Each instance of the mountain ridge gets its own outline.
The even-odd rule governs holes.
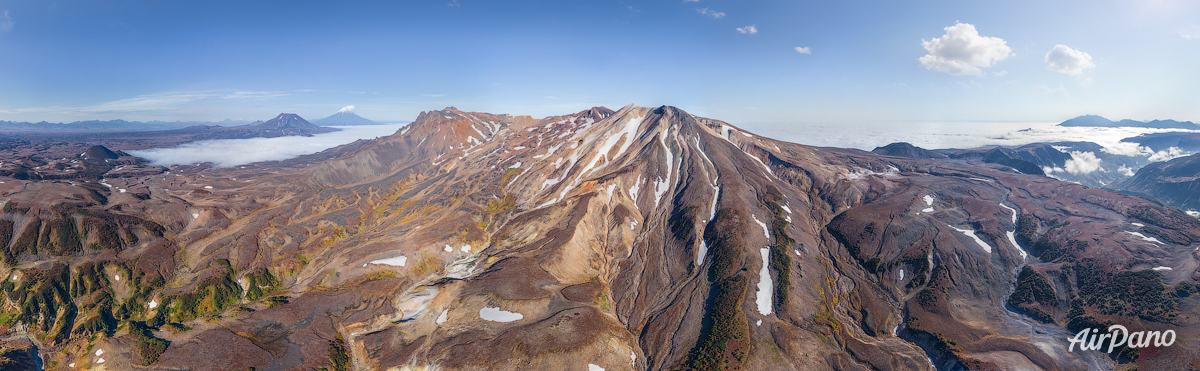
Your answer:
[[[4,220],[18,220],[12,235],[43,236],[29,231],[33,216],[46,215],[50,229],[75,216],[92,223],[101,212],[113,213],[117,237],[129,230],[140,239],[120,238],[111,264],[131,267],[130,284],[140,289],[132,311],[121,323],[180,323],[192,329],[142,335],[168,337],[170,344],[151,364],[159,368],[240,369],[278,365],[305,368],[332,367],[335,358],[362,368],[521,369],[603,368],[608,370],[805,369],[1103,369],[1116,365],[1102,352],[1067,352],[1067,341],[1079,324],[1114,321],[1157,330],[1200,310],[1167,291],[1191,282],[1198,262],[1189,246],[1200,242],[1200,222],[1140,198],[1007,170],[1003,165],[944,159],[908,159],[848,149],[814,147],[765,138],[720,120],[696,116],[671,106],[643,107],[630,104],[614,111],[601,107],[545,118],[461,111],[453,107],[425,112],[392,135],[327,150],[318,162],[282,168],[267,163],[235,168],[176,167],[170,175],[104,180],[112,187],[11,181],[0,186],[16,203]],[[1046,281],[1054,299],[1014,297],[1018,274],[1026,265]],[[100,337],[109,368],[137,365],[131,344]],[[1191,362],[1192,345],[1179,342],[1137,362]],[[45,258],[23,251],[14,252],[23,277],[58,277],[35,270]],[[1093,276],[1121,285],[1132,274],[1139,278],[1136,297],[1090,283]],[[72,208],[37,202],[37,196],[56,192],[71,195]],[[1129,313],[1105,313],[1101,300],[1137,310]],[[80,303],[82,321],[105,309]],[[67,317],[43,316],[48,328],[60,328]],[[82,355],[66,349],[54,360],[67,363]],[[1178,327],[1180,339],[1195,336],[1197,328]],[[161,305],[154,311],[141,304],[153,299]],[[94,233],[79,245],[100,241]]]
[[[1190,121],[1162,120],[1140,121],[1125,119],[1118,121],[1113,121],[1103,117],[1095,115],[1085,115],[1069,119],[1057,125],[1059,126],[1070,127],[1135,127],[1152,128],[1175,129],[1200,129],[1200,126]]]

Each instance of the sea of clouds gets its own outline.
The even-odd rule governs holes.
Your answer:
[[[907,142],[926,149],[971,148],[992,145],[1014,146],[1042,142],[1085,141],[1100,144],[1105,152],[1118,155],[1144,157],[1151,162],[1167,160],[1189,154],[1176,148],[1156,152],[1146,147],[1120,140],[1144,134],[1187,130],[1122,127],[1118,128],[1062,127],[1050,122],[994,122],[918,123],[903,123],[841,124],[745,124],[741,127],[753,133],[785,141],[824,147],[854,148],[868,151],[895,142]],[[255,138],[202,141],[184,144],[176,147],[129,151],[133,155],[145,158],[157,165],[195,164],[208,162],[217,167],[228,167],[263,161],[283,160],[314,153],[358,140],[392,135],[406,124],[380,125],[340,127],[341,131],[304,137]],[[1071,153],[1074,161],[1061,171],[1072,173],[1089,173],[1099,168],[1095,154],[1090,152]]]
[[[370,139],[395,133],[406,124],[388,124],[386,125],[372,125],[339,127],[340,131],[315,135],[311,137],[294,136],[270,138],[230,139],[199,141],[180,145],[175,147],[128,151],[130,154],[147,159],[153,164],[167,166],[185,164],[211,163],[217,167],[229,167],[264,161],[273,161],[284,160],[318,152],[361,139]]]

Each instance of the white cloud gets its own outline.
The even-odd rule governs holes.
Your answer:
[[[1121,175],[1128,176],[1134,176],[1135,174],[1134,170],[1131,168],[1124,165],[1121,165],[1117,170]]]
[[[720,12],[714,11],[706,7],[707,8],[697,9],[697,13],[704,15],[717,19],[723,18],[727,14]]]
[[[1182,150],[1178,147],[1170,147],[1168,149],[1156,152],[1147,159],[1152,162],[1165,161],[1180,157],[1188,155]]]
[[[750,25],[748,26],[735,29],[740,33],[745,34],[757,34],[758,32],[756,25]]]
[[[356,107],[353,105],[349,105],[340,109],[338,112],[349,112],[353,111]]]
[[[190,104],[220,99],[245,101],[254,100],[265,100],[273,98],[288,96],[287,93],[268,91],[235,91],[225,90],[221,91],[178,92],[149,94],[87,106],[73,107],[54,106],[46,107],[34,107],[0,111],[4,113],[39,114],[52,114],[94,119],[98,116],[110,116],[115,115],[127,117],[132,114],[140,114],[177,113],[187,110]],[[224,105],[228,103],[218,103]]]
[[[794,50],[799,53],[802,54],[812,54],[811,49],[810,47],[795,47]]]
[[[1111,154],[1115,155],[1135,157],[1136,156],[1149,156],[1155,154],[1149,147],[1145,147],[1133,142],[1117,142],[1103,148],[1102,151]]]
[[[5,33],[11,31],[15,25],[15,24],[10,15],[8,10],[5,10],[0,18],[0,33]]]
[[[1092,63],[1092,58],[1088,53],[1073,49],[1064,45],[1058,44],[1045,55],[1045,61],[1049,69],[1056,72],[1072,75],[1078,75],[1083,73],[1085,69],[1089,69],[1096,66]]]
[[[1200,40],[1200,26],[1193,26],[1189,28],[1179,29],[1178,34],[1186,40]]]
[[[447,5],[447,6],[457,8],[461,8],[461,6],[458,1],[459,0],[451,0]]]
[[[353,142],[360,139],[369,139],[392,134],[401,128],[403,124],[371,125],[344,127],[340,131],[315,135],[311,137],[291,136],[272,138],[263,138],[210,140],[187,143],[171,148],[161,148],[133,151],[128,151],[136,156],[144,158],[157,165],[191,164],[209,162],[218,167],[231,167],[255,162],[284,160],[307,154],[319,152],[326,149]]]
[[[1006,44],[1005,40],[995,37],[980,36],[974,25],[961,23],[957,23],[952,26],[944,28],[946,34],[939,38],[927,40],[922,40],[922,45],[929,53],[918,59],[922,66],[928,69],[944,72],[954,75],[982,75],[982,68],[988,67],[1012,55],[1012,51]]]
[[[1164,161],[1188,155],[1189,154],[1178,147],[1171,147],[1157,152],[1150,148],[1131,142],[1117,142],[1104,147],[1103,151],[1111,154],[1124,156],[1137,157],[1147,157],[1149,161],[1153,162]],[[1118,171],[1124,173],[1124,170],[1118,169]]]
[[[1101,169],[1101,159],[1097,158],[1093,152],[1070,151],[1072,158],[1067,160],[1066,161],[1063,168],[1067,172],[1074,175],[1079,175],[1091,173]]]

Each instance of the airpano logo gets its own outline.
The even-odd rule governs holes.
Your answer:
[[[1107,354],[1123,345],[1132,348],[1164,347],[1173,345],[1176,340],[1176,334],[1173,330],[1159,331],[1141,331],[1130,333],[1127,328],[1121,325],[1113,325],[1108,328],[1108,332],[1101,334],[1100,329],[1092,328],[1086,328],[1077,333],[1074,338],[1067,339],[1071,343],[1068,350],[1072,352],[1078,343],[1081,350],[1101,350],[1107,342]]]

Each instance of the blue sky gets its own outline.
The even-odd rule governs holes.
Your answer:
[[[352,104],[361,116],[387,122],[410,121],[421,111],[453,106],[466,110],[543,116],[573,112],[593,106],[669,105],[734,123],[820,123],[1058,121],[1087,113],[1113,118],[1200,120],[1200,2],[1187,0],[1048,1],[526,1],[516,2],[471,0],[377,1],[0,1],[0,120],[61,122],[92,119],[173,120],[267,119],[287,111],[315,120]]]

